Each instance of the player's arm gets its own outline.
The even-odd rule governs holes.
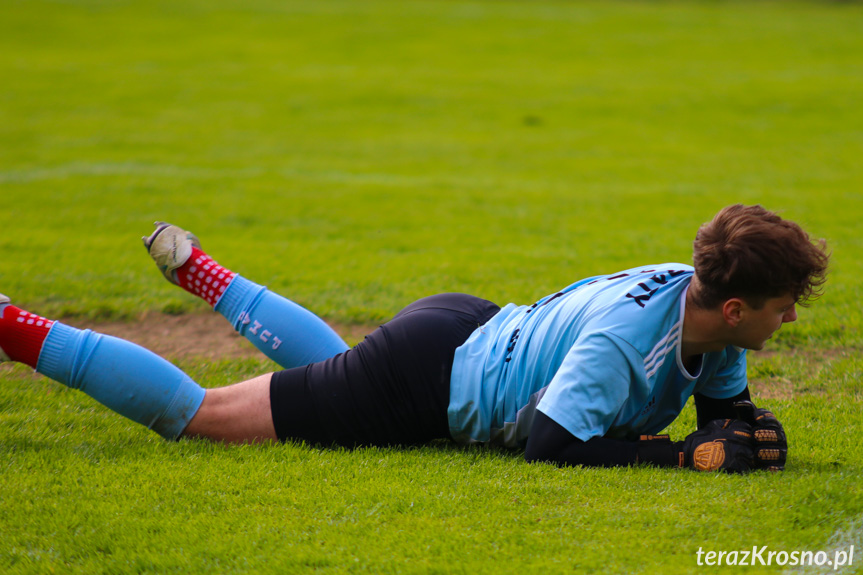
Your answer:
[[[733,405],[738,402],[751,400],[748,385],[742,392],[730,398],[722,399],[715,399],[699,393],[694,394],[694,398],[697,416],[697,428],[702,429],[711,421],[716,419],[735,418],[739,417]]]
[[[525,459],[529,462],[547,462],[563,465],[575,466],[579,465],[608,467],[633,465],[645,460],[646,454],[642,453],[639,459],[639,442],[627,441],[598,437],[583,441],[573,435],[562,426],[540,411],[536,411],[525,451]],[[650,455],[651,463],[661,466],[678,466],[678,460],[670,444]]]
[[[663,467],[685,467],[705,471],[745,472],[752,468],[753,455],[751,427],[744,422],[734,419],[716,420],[706,427],[691,434],[683,441],[673,442],[666,436],[644,436],[638,441],[627,441],[601,437],[595,437],[583,442],[544,413],[537,410],[526,447],[525,458],[528,462],[548,462],[563,466],[591,466],[602,467],[625,466],[641,463],[647,463]]]
[[[630,394],[633,381],[639,377],[644,358],[627,342],[606,331],[592,331],[582,335],[568,352],[539,403],[529,432],[525,456],[528,461],[546,461],[560,465],[621,466],[647,462],[659,466],[676,466],[707,470],[748,471],[752,461],[751,428],[747,423],[733,419],[717,420],[688,436],[684,441],[673,442],[667,437],[646,439],[642,441],[625,441],[605,437]]]

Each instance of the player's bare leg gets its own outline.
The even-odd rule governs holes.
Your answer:
[[[278,439],[273,425],[270,401],[270,382],[272,373],[226,387],[208,389],[201,406],[183,433],[187,437],[200,437],[233,443],[258,442]]]

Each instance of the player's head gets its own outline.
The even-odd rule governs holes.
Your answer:
[[[799,225],[759,206],[746,206],[738,204],[724,208],[709,222],[699,228],[694,244],[693,261],[699,289],[694,303],[711,310],[731,298],[739,298],[755,309],[760,309],[768,299],[789,295],[798,303],[803,305],[820,295],[820,288],[825,283],[829,257],[824,240],[813,243],[809,236]]]

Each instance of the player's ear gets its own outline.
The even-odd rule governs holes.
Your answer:
[[[737,327],[742,318],[745,307],[744,302],[738,298],[731,298],[723,303],[721,308],[724,320],[727,325],[731,327]]]

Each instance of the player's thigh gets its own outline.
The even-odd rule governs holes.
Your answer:
[[[270,399],[270,384],[272,372],[249,380],[225,387],[208,389],[201,406],[184,432],[185,437],[203,437],[215,440],[238,443],[249,442],[258,442],[277,439],[273,423]]]
[[[450,437],[447,413],[450,379],[455,351],[479,325],[483,324],[500,309],[493,303],[463,294],[440,294],[413,303],[350,350],[321,362],[278,372],[273,375],[271,388],[272,416],[279,439],[351,447],[362,445],[397,445],[420,444],[435,439]]]

